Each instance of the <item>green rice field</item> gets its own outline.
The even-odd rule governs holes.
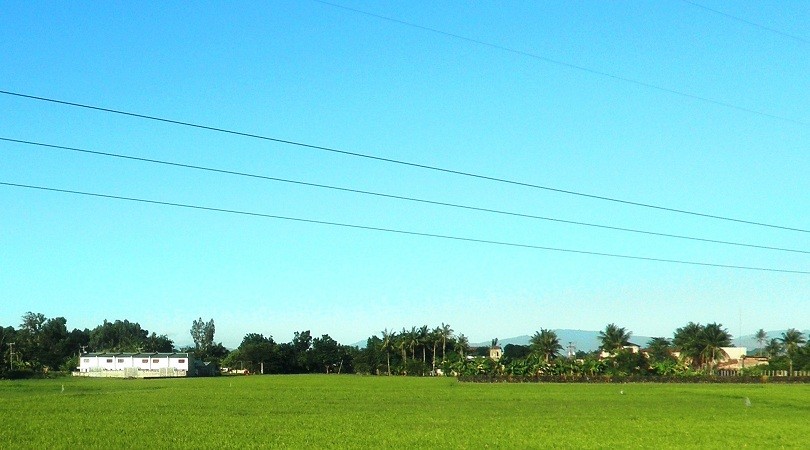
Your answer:
[[[343,448],[643,448],[809,448],[810,438],[810,386],[773,384],[751,385],[717,384],[489,384],[461,383],[452,378],[373,377],[326,375],[255,376],[179,379],[134,380],[69,378],[46,380],[0,381],[0,448],[192,448],[234,447]]]

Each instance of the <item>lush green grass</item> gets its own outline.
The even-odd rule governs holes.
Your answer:
[[[453,378],[310,376],[264,376],[150,380],[76,379],[0,381],[0,448],[107,447],[266,447],[441,448],[632,447],[709,448],[714,447],[807,448],[810,413],[810,385],[549,384],[483,384],[459,383]]]

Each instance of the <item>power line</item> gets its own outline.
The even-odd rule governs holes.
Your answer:
[[[230,175],[332,190],[433,205],[517,217],[555,222],[560,223],[625,232],[719,244],[797,253],[810,254],[810,251],[719,240],[672,234],[583,222],[529,214],[438,201],[376,192],[281,178],[250,173],[181,163],[85,149],[9,138],[0,137],[0,141],[3,141],[102,156],[177,167]]]
[[[695,2],[688,0],[680,0],[693,6],[710,12],[754,27],[786,37],[806,44],[810,42],[810,40],[794,35],[757,23],[717,10]]]
[[[611,73],[555,59],[529,52],[441,30],[398,19],[320,0],[312,0],[318,3],[386,21],[441,35],[531,58],[555,65],[643,87],[735,110],[805,126],[810,125],[810,122],[778,115],[701,96]]]
[[[772,224],[704,213],[627,200],[557,188],[457,170],[372,155],[266,136],[210,126],[108,108],[1,90],[0,94],[109,113],[200,129],[283,144],[388,163],[428,170],[494,182],[542,190],[586,198],[651,209],[700,217],[796,232],[810,233],[810,230]]]
[[[805,271],[710,263],[628,255],[559,248],[509,242],[437,234],[395,229],[300,218],[229,209],[202,206],[104,194],[14,183],[0,181],[0,185],[21,188],[78,195],[109,199],[206,211],[282,220],[337,227],[398,234],[484,244],[586,255],[677,264],[710,267],[795,274],[810,275],[810,271]]]

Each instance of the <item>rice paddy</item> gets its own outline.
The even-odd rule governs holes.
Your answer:
[[[620,384],[490,384],[460,383],[452,378],[371,377],[326,375],[259,376],[182,379],[130,380],[73,378],[0,382],[0,448],[161,447],[416,448],[605,448],[609,447],[686,448],[724,448],[731,447],[806,448],[810,414],[810,385]]]

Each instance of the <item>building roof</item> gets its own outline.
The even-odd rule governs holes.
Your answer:
[[[85,353],[80,356],[84,357],[88,356],[93,357],[125,357],[148,358],[191,358],[191,353],[140,353],[118,352],[92,352],[90,353]]]

